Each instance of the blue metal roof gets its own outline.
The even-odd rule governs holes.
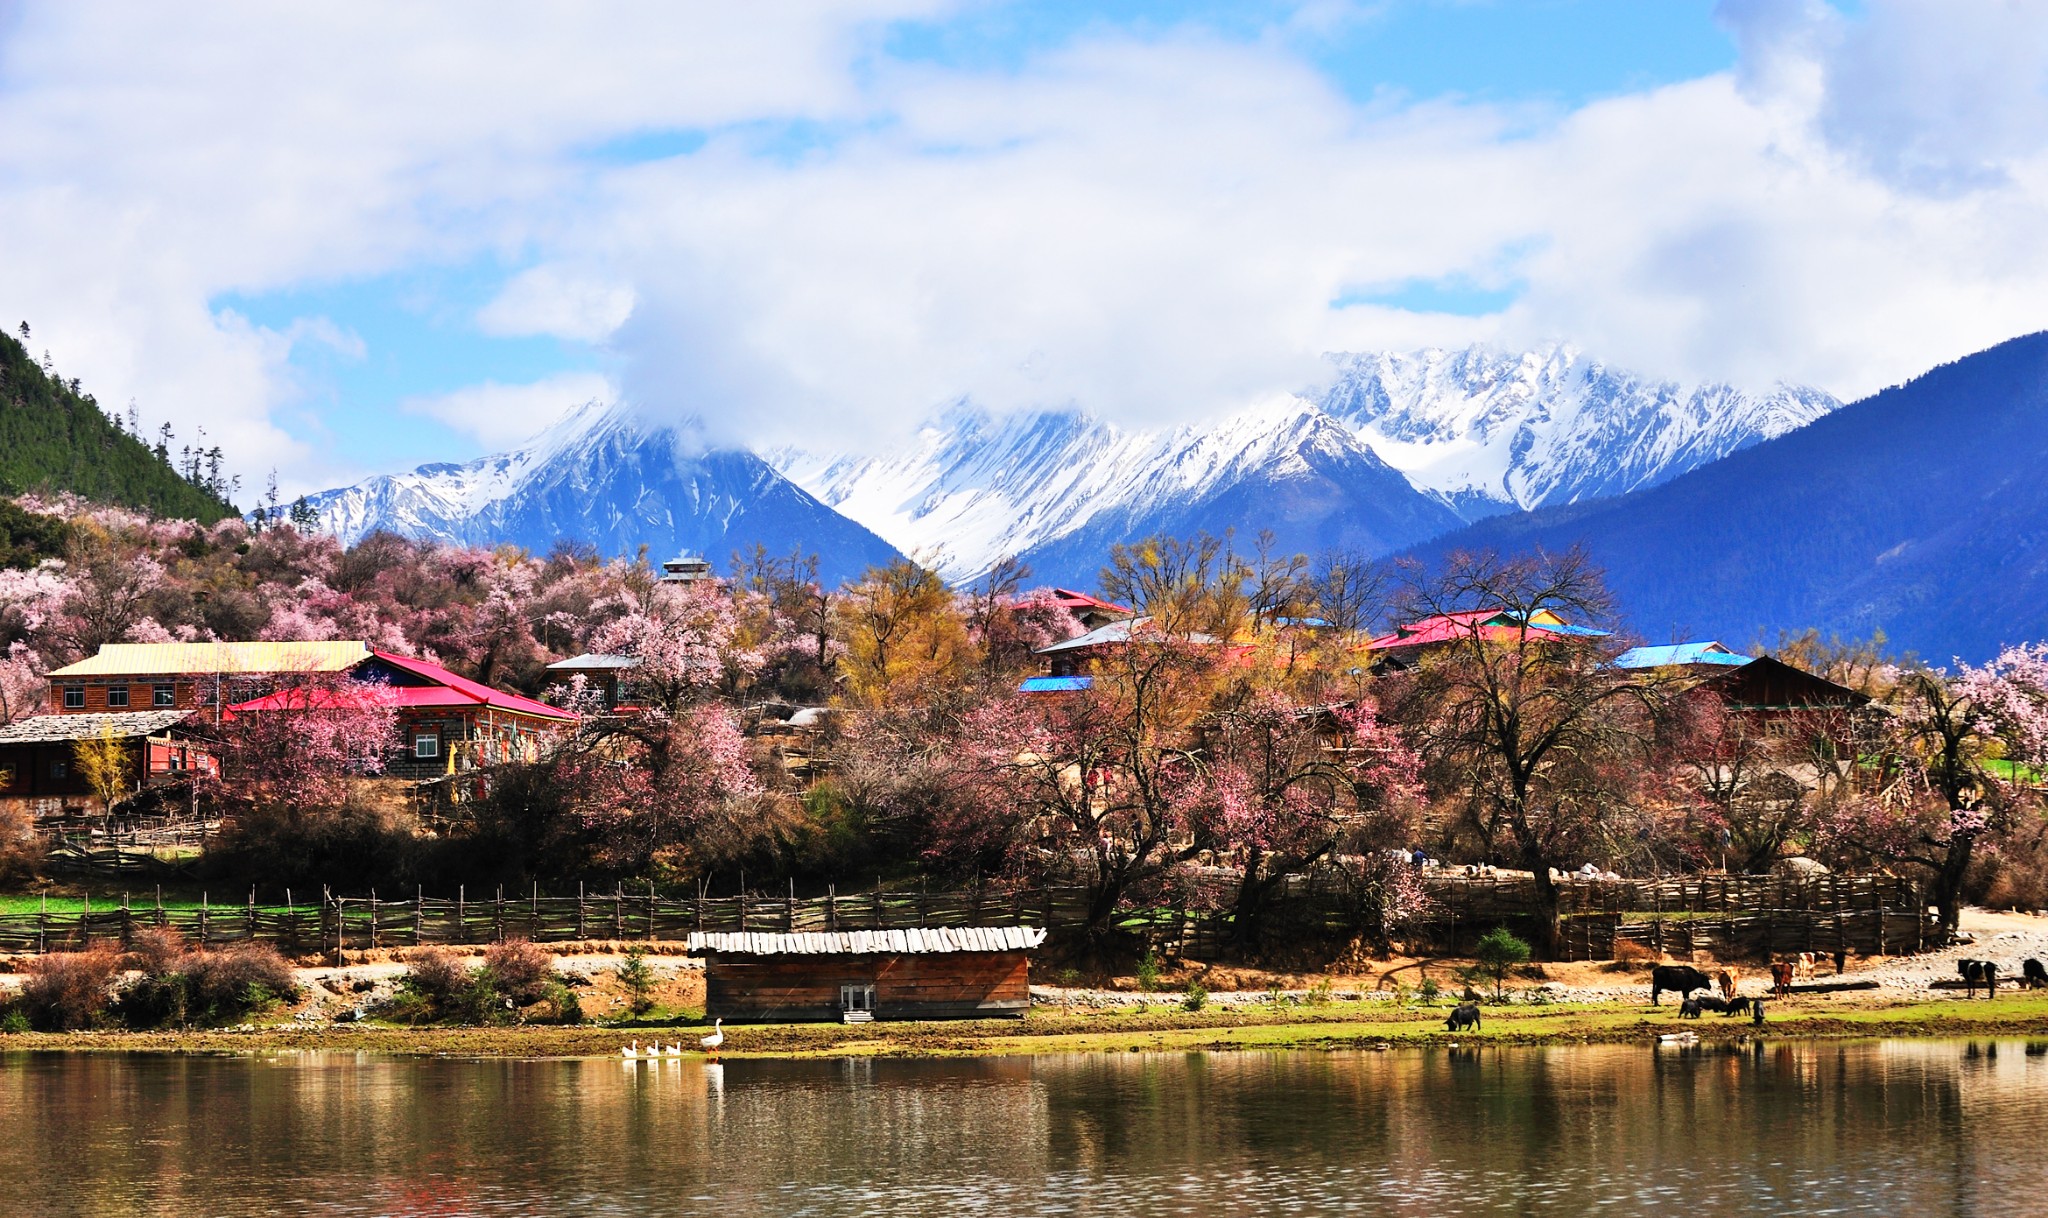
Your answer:
[[[1090,676],[1042,676],[1027,678],[1019,685],[1020,692],[1032,693],[1051,692],[1076,692],[1092,689],[1094,678]]]
[[[1635,647],[1617,657],[1613,663],[1615,667],[1625,669],[1643,669],[1689,665],[1710,665],[1736,667],[1750,663],[1753,657],[1735,653],[1717,641],[1697,641],[1668,645]]]

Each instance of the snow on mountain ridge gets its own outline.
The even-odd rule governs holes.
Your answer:
[[[1467,520],[1513,510],[1618,493],[1659,482],[1811,421],[1840,404],[1820,391],[1783,386],[1763,395],[1746,395],[1725,385],[1687,387],[1610,368],[1563,343],[1523,353],[1480,347],[1334,356],[1332,381],[1313,395],[1270,398],[1210,425],[1133,432],[1070,410],[998,418],[957,406],[921,431],[912,446],[881,457],[822,459],[787,450],[769,455],[770,462],[822,500],[957,580],[977,574],[999,555],[1032,552],[1103,517],[1136,520],[1258,472],[1280,478],[1309,469],[1298,445],[1312,442],[1330,457],[1362,448]]]

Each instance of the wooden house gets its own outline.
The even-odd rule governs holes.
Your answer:
[[[1022,1017],[1029,1008],[1028,953],[1043,944],[1046,932],[1040,928],[1006,927],[786,933],[696,932],[687,937],[688,951],[704,960],[707,989],[706,1016],[734,1021],[789,1021]]]
[[[1130,608],[1100,599],[1074,590],[1056,587],[1051,590],[1054,599],[1072,615],[1085,630],[1095,630],[1110,623],[1135,616]]]
[[[586,653],[551,663],[546,668],[549,686],[565,689],[571,688],[578,677],[583,679],[585,689],[594,693],[600,698],[605,709],[612,710],[632,700],[631,672],[642,664],[640,658],[620,655]]]
[[[116,643],[103,645],[97,654],[49,673],[48,709],[51,714],[119,714],[139,711],[204,710],[216,715],[220,707],[257,698],[271,691],[279,677],[348,672],[369,659],[372,651],[361,641],[288,642]]]
[[[1527,636],[1556,643],[1585,642],[1608,637],[1608,631],[1573,624],[1548,609],[1526,614],[1500,608],[1434,615],[1401,625],[1388,634],[1362,644],[1374,672],[1398,671],[1414,667],[1427,655],[1473,639],[1510,645]]]
[[[397,756],[384,768],[387,775],[424,780],[503,763],[538,760],[551,736],[573,726],[578,717],[570,711],[472,681],[430,662],[383,652],[374,652],[349,672],[354,680],[378,686],[396,704],[401,738]],[[228,707],[230,716],[288,709],[297,703],[293,695],[281,692]]]
[[[76,745],[106,735],[120,743],[128,758],[130,790],[195,772],[218,775],[218,763],[210,749],[185,729],[198,712],[172,709],[101,713],[42,715],[0,726],[0,800],[23,805],[39,820],[95,812],[92,793],[77,770]]]

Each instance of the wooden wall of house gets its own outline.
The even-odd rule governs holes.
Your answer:
[[[845,984],[874,985],[876,1019],[921,1019],[1023,1017],[1029,1006],[1028,956],[1021,952],[952,953],[849,956],[811,955],[748,956],[715,954],[706,955],[707,1016],[736,1021],[771,1021],[837,1020],[841,1017],[840,990]]]

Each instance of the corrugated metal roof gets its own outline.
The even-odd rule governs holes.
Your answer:
[[[190,717],[194,712],[187,710],[152,710],[132,712],[42,715],[0,726],[0,744],[67,743],[99,737],[105,727],[111,727],[116,739],[129,739],[156,734]]]
[[[506,692],[463,677],[439,665],[426,661],[379,651],[374,653],[378,660],[432,682],[452,696],[426,697],[414,693],[408,702],[412,705],[447,705],[478,704],[531,716],[570,721],[578,717],[573,712],[519,695]]]
[[[1040,676],[1023,679],[1019,687],[1020,692],[1034,693],[1049,692],[1077,692],[1092,689],[1095,679],[1091,676]]]
[[[1043,944],[1047,931],[1033,927],[974,927],[786,933],[754,932],[692,932],[687,938],[687,950],[692,953],[719,953],[735,955],[821,954],[826,955],[906,954],[940,954],[970,951],[1018,951],[1034,949]]]
[[[548,671],[582,671],[638,668],[642,662],[639,657],[591,653],[587,653],[546,665]]]
[[[1752,657],[1736,653],[1717,641],[1697,641],[1670,645],[1640,646],[1624,652],[1613,661],[1614,667],[1624,669],[1644,669],[1673,666],[1704,665],[1739,667],[1752,662]]]
[[[1149,634],[1156,638],[1164,637],[1152,628],[1153,618],[1146,616],[1112,622],[1074,638],[1036,649],[1036,654],[1056,654],[1099,646],[1127,644],[1134,636],[1143,637]],[[1207,645],[1218,641],[1213,635],[1197,632],[1190,632],[1183,636],[1188,643]]]
[[[235,673],[256,674],[344,671],[368,658],[371,650],[361,641],[296,641],[288,642],[117,643],[103,645],[98,654],[49,673],[53,679],[98,676],[162,676]]]

